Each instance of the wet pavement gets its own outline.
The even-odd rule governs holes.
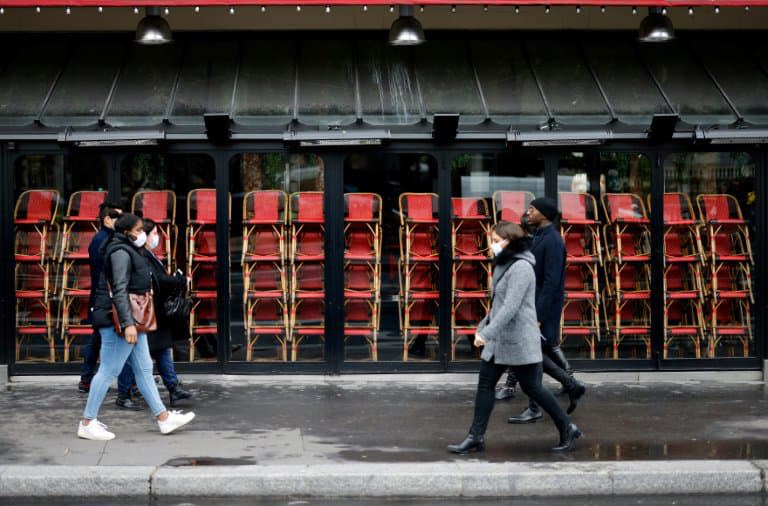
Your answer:
[[[146,409],[141,413],[118,410],[111,391],[99,417],[118,435],[114,441],[103,443],[80,440],[75,437],[77,423],[87,397],[77,392],[75,378],[14,384],[0,394],[0,462],[7,464],[141,465],[194,466],[260,464],[300,464],[358,462],[431,462],[468,459],[446,453],[444,447],[463,438],[472,418],[475,375],[451,375],[449,380],[433,380],[415,375],[391,381],[385,376],[352,377],[329,380],[325,377],[260,379],[251,377],[189,376],[184,379],[196,398],[178,407],[195,411],[198,417],[187,429],[168,437],[160,436]],[[584,375],[589,384],[588,394],[572,418],[586,434],[571,454],[558,455],[548,451],[558,437],[549,419],[531,425],[513,426],[505,422],[507,416],[520,412],[526,404],[524,396],[496,404],[487,436],[488,451],[469,458],[493,462],[518,461],[568,461],[682,459],[768,459],[768,390],[759,382],[716,382],[698,381],[624,384],[594,382]]]

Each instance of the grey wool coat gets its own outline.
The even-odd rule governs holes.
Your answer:
[[[486,343],[481,356],[483,360],[489,362],[493,359],[496,364],[509,365],[522,365],[542,362],[540,330],[538,326],[535,299],[536,280],[534,271],[535,259],[530,250],[515,254],[517,261],[495,266],[493,274],[493,299],[490,313],[480,322],[477,332]]]

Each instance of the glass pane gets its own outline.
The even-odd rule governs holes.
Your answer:
[[[415,48],[416,67],[426,112],[429,118],[436,113],[461,113],[460,122],[464,124],[476,124],[485,120],[485,113],[469,59],[468,49],[464,41],[448,40],[430,41]]]
[[[342,41],[310,41],[302,42],[299,65],[299,81],[298,112],[299,120],[307,124],[342,125],[354,122],[356,118],[354,69],[352,57],[353,53],[352,44]]]
[[[174,360],[179,361],[217,361],[216,274],[215,189],[215,173],[213,160],[208,155],[169,155],[141,153],[126,157],[121,168],[122,194],[125,208],[152,219],[158,224],[161,241],[157,249],[153,251],[165,265],[169,273],[179,269],[191,278],[192,313],[190,319],[189,338],[174,341]]]
[[[345,161],[345,245],[344,262],[345,326],[345,359],[349,361],[439,361],[438,328],[438,309],[439,287],[438,273],[437,175],[436,159],[426,155],[410,154],[383,156],[352,154]]]
[[[754,290],[751,273],[755,263],[751,242],[755,237],[754,219],[757,208],[754,162],[748,153],[683,153],[669,155],[665,162],[665,194],[664,198],[666,318],[665,325],[665,358],[744,357],[757,355],[754,337]]]
[[[135,44],[131,46],[127,63],[124,68],[107,114],[107,122],[114,126],[130,126],[159,124],[163,119],[180,62],[181,44],[171,44],[160,46],[146,46]]]
[[[535,156],[506,153],[499,155],[472,153],[459,155],[452,162],[452,208],[451,213],[452,231],[452,339],[451,360],[471,360],[479,358],[479,350],[473,344],[475,332],[478,324],[490,308],[490,297],[492,265],[489,247],[489,236],[492,225],[501,220],[520,223],[529,203],[536,197],[544,196],[544,162]]]
[[[186,58],[181,71],[179,83],[171,116],[171,122],[177,124],[190,124],[203,125],[203,113],[230,113],[232,95],[236,66],[236,44],[231,41],[190,42],[186,49]]]
[[[324,360],[324,255],[323,160],[313,154],[245,153],[233,158],[230,164],[230,181],[235,212],[230,235],[232,303],[231,311],[233,360],[277,362]]]
[[[644,155],[629,153],[601,153],[597,167],[587,160],[583,152],[573,152],[559,160],[558,179],[559,203],[561,212],[560,229],[566,248],[565,293],[562,322],[562,345],[568,356],[589,359],[651,359],[650,217],[647,205],[650,190],[650,162]]]
[[[106,164],[100,156],[24,155],[14,162],[14,195],[16,199],[14,218],[15,330],[16,362],[80,362],[93,332],[89,320],[89,301],[91,282],[88,248],[98,228],[98,206],[106,197]]]
[[[585,42],[585,49],[588,57],[599,79],[614,110],[621,121],[631,124],[650,124],[653,114],[671,112],[658,89],[646,70],[637,58],[634,45],[628,42],[612,41],[608,44],[605,40]]]
[[[43,101],[55,78],[64,63],[67,47],[59,41],[54,41],[42,39],[33,39],[25,41],[24,51],[17,51],[12,60],[6,68],[0,81],[0,124],[13,125],[22,125],[31,123],[36,117],[42,105]]]
[[[670,100],[672,104],[683,120],[693,124],[704,123],[730,123],[736,119],[724,99],[713,83],[706,74],[703,69],[681,45],[676,43],[667,43],[660,47],[656,44],[641,44],[640,49],[651,70]]]
[[[470,42],[472,61],[477,71],[491,119],[500,124],[525,125],[546,123],[547,118],[541,96],[529,67],[523,55],[520,42],[512,41],[481,41]]]
[[[410,124],[420,121],[420,109],[417,83],[414,76],[410,57],[411,53],[400,48],[393,48],[380,41],[362,41],[358,43],[359,77],[363,119],[368,123],[380,125],[393,124]]]
[[[246,41],[241,44],[242,57],[236,97],[235,120],[245,125],[264,125],[287,124],[293,118],[295,90],[295,44],[290,41],[279,41],[261,40],[259,41]]]
[[[605,103],[584,61],[577,44],[571,44],[560,41],[539,40],[530,42],[527,46],[532,65],[536,71],[553,114],[563,124],[597,124],[606,123],[611,120]]]
[[[768,120],[768,105],[765,100],[768,90],[768,79],[755,58],[743,50],[743,45],[721,40],[717,44],[707,41],[696,41],[695,46],[704,63],[724,90],[737,109],[748,121],[765,124]]]
[[[78,44],[49,102],[43,118],[43,123],[48,126],[78,126],[96,123],[101,113],[127,44],[114,41],[99,40],[97,44],[92,41],[82,42]]]

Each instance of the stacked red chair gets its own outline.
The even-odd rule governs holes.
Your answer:
[[[613,349],[613,358],[619,358],[619,346],[625,343],[637,344],[639,341],[645,345],[646,358],[650,358],[650,256],[650,221],[643,202],[638,195],[626,193],[610,193],[603,196],[602,202],[608,222],[605,226],[606,258],[605,264],[606,284],[606,295],[604,307],[607,328],[612,335]]]
[[[590,358],[594,359],[596,354],[596,344],[600,337],[600,295],[598,281],[599,266],[603,265],[601,231],[601,224],[599,220],[597,203],[593,196],[587,193],[560,192],[559,197],[561,213],[560,230],[566,248],[565,289],[565,296],[561,323],[563,340],[571,336],[584,339],[590,350]]]
[[[288,282],[286,269],[287,251],[287,235],[288,198],[285,192],[277,190],[249,191],[243,198],[243,229],[242,264],[244,284],[244,309],[247,339],[246,360],[251,361],[253,357],[253,349],[261,336],[272,336],[280,346],[280,357],[287,362],[287,346],[289,322],[288,301]]]
[[[402,193],[399,198],[400,227],[399,234],[400,253],[399,266],[400,293],[399,297],[401,325],[404,340],[403,347],[403,360],[408,361],[409,348],[415,339],[423,337],[434,341],[438,339],[439,329],[437,321],[439,293],[438,288],[438,263],[439,259],[438,240],[438,196],[433,193]]]
[[[380,292],[381,284],[381,258],[382,236],[381,226],[382,212],[382,199],[378,194],[368,193],[348,193],[344,195],[345,205],[345,221],[344,234],[345,246],[344,255],[345,339],[359,337],[364,338],[369,347],[371,360],[378,361],[378,335],[380,322],[381,304]]]
[[[290,239],[289,258],[291,276],[290,293],[290,304],[289,339],[291,343],[291,361],[298,360],[299,346],[308,336],[315,336],[323,341],[325,333],[324,305],[325,295],[324,274],[325,254],[325,245],[324,241],[325,227],[323,192],[314,191],[310,192],[297,192],[290,195],[289,208]]]
[[[217,302],[216,263],[217,256],[216,243],[216,189],[196,189],[189,192],[187,199],[187,275],[190,280],[190,294],[192,301],[190,316],[190,335],[189,358],[190,362],[195,361],[196,345],[200,339],[215,341],[217,334]],[[231,200],[227,209],[231,210]]]
[[[16,334],[15,356],[17,361],[22,359],[22,347],[35,338],[42,338],[48,345],[48,353],[44,359],[53,363],[56,357],[55,350],[55,342],[52,325],[52,296],[55,290],[51,282],[51,273],[56,259],[58,227],[56,223],[59,201],[59,195],[56,190],[29,190],[22,193],[16,203],[14,213],[14,257],[15,263]]]
[[[700,225],[688,195],[684,193],[672,193],[664,193],[663,202],[664,244],[664,334],[663,357],[668,358],[670,344],[675,340],[689,340],[693,345],[696,358],[701,358],[701,344],[704,340],[703,301],[703,287],[701,282],[703,254],[700,230]]]
[[[696,198],[705,233],[704,244],[704,256],[707,262],[705,288],[707,294],[708,326],[708,350],[710,358],[715,356],[717,345],[724,339],[741,341],[744,356],[749,356],[749,344],[752,340],[751,306],[754,302],[751,278],[751,268],[754,264],[748,221],[744,219],[738,201],[734,196],[725,194],[701,194]]]
[[[497,191],[492,194],[494,222],[507,221],[520,225],[522,217],[535,197],[533,193],[525,191]]]
[[[170,190],[147,190],[137,192],[132,199],[132,213],[140,212],[143,217],[150,218],[156,223],[160,239],[159,245],[153,252],[165,265],[168,272],[173,272],[175,267],[178,233],[178,228],[175,223],[176,213],[176,194]]]
[[[84,328],[84,321],[81,316],[83,305],[87,307],[90,295],[91,283],[88,248],[99,227],[99,207],[106,200],[107,191],[78,191],[70,196],[67,211],[63,218],[63,225],[59,258],[61,265],[61,285],[59,289],[61,332],[61,337],[64,344],[64,363],[69,361],[71,348],[77,338],[89,335]]]
[[[451,236],[452,240],[452,305],[451,309],[452,331],[451,358],[455,361],[457,344],[460,338],[464,337],[472,341],[478,325],[488,312],[490,301],[490,289],[492,281],[492,269],[489,255],[490,233],[490,214],[485,199],[472,197],[452,198]]]

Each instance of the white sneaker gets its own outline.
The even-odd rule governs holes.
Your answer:
[[[194,412],[183,413],[174,410],[172,411],[168,411],[168,417],[163,421],[158,420],[158,424],[161,434],[168,434],[185,425],[192,421],[195,417]]]
[[[107,441],[115,438],[115,434],[106,430],[107,426],[96,419],[92,419],[88,425],[83,424],[82,419],[79,424],[77,436],[84,439],[99,441]]]

